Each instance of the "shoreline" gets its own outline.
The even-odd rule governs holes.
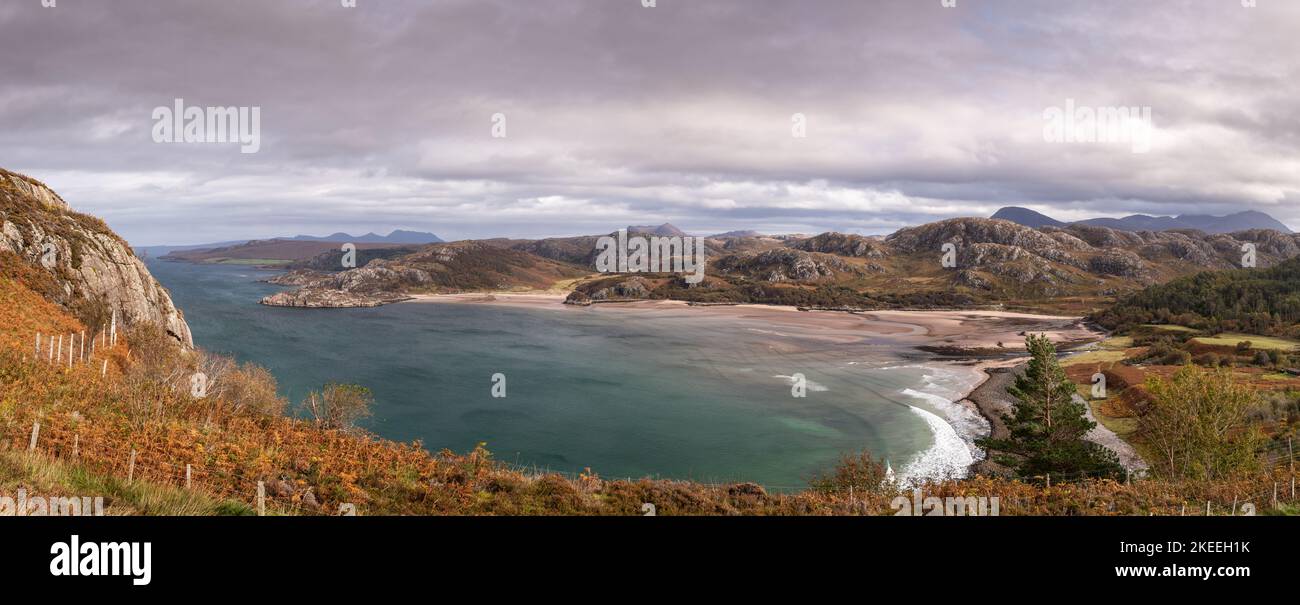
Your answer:
[[[1005,390],[1017,369],[1028,357],[1023,345],[1025,332],[1046,333],[1064,350],[1103,339],[1105,333],[1085,325],[1083,318],[990,310],[898,310],[847,312],[832,310],[804,310],[796,307],[752,304],[718,305],[692,305],[685,301],[637,301],[576,307],[563,304],[565,294],[540,292],[534,293],[486,293],[438,295],[415,295],[410,302],[436,304],[480,304],[588,312],[594,307],[611,312],[674,313],[692,312],[763,322],[765,328],[776,331],[798,331],[800,337],[818,337],[847,344],[859,342],[865,337],[890,338],[915,351],[920,363],[962,368],[976,374],[970,386],[958,391],[950,402],[975,413],[988,424],[988,434],[969,435],[974,438],[1006,434],[1000,415],[1011,404]],[[965,469],[966,476],[999,472],[1000,466],[990,460],[982,449]],[[961,436],[956,419],[915,405],[911,407],[933,413]],[[899,466],[900,471],[915,459]],[[937,445],[940,435],[932,433]],[[921,450],[919,457],[932,450]]]

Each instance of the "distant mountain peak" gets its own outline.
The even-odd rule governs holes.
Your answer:
[[[1062,227],[1073,224],[1105,227],[1123,231],[1150,231],[1197,230],[1210,234],[1223,234],[1258,229],[1274,230],[1283,233],[1292,233],[1291,229],[1264,212],[1249,210],[1223,216],[1183,214],[1176,217],[1135,214],[1119,218],[1097,218],[1067,223],[1052,218],[1032,210],[1018,207],[1006,207],[997,211],[991,218],[1006,220],[1032,228],[1048,226]]]
[[[716,239],[741,238],[762,237],[760,232],[752,230],[735,230],[709,236]]]
[[[669,223],[665,223],[658,226],[629,226],[626,230],[630,233],[639,233],[664,237],[681,236],[686,236],[686,233]]]
[[[1019,207],[1005,207],[998,210],[991,218],[993,219],[1008,220],[1024,226],[1036,228],[1046,226],[1064,226],[1066,223],[1059,221],[1048,216],[1030,209]]]

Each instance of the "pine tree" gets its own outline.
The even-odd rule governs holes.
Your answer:
[[[1076,399],[1077,387],[1068,378],[1057,360],[1055,347],[1045,335],[1028,335],[1025,343],[1031,357],[1026,369],[1006,391],[1018,400],[1011,414],[1002,415],[1009,434],[1006,438],[980,440],[979,445],[996,454],[995,460],[1014,469],[1022,477],[1037,477],[1052,474],[1055,480],[1063,482],[1084,477],[1117,477],[1123,472],[1114,453],[1103,447],[1084,440],[1084,436],[1095,427],[1096,423],[1087,419],[1084,401]]]

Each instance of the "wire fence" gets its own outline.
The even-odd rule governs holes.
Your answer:
[[[28,435],[10,435],[9,447],[81,465],[128,482],[146,482],[198,491],[254,506],[260,514],[267,509],[284,513],[323,512],[304,505],[309,489],[277,490],[279,480],[245,468],[225,468],[205,462],[200,455],[181,460],[169,444],[151,440],[146,436],[127,444],[79,426],[51,425],[54,419],[46,418],[32,426]],[[1094,510],[1099,503],[1112,512],[1129,503],[1129,509],[1169,511],[1176,504],[1180,514],[1237,514],[1245,504],[1275,508],[1297,505],[1296,453],[1289,442],[1274,442],[1259,453],[1265,472],[1233,481],[1166,483],[1171,489],[1160,495],[1141,489],[1150,480],[1146,473],[1133,472],[1120,481],[1127,489],[1100,489],[1092,484],[1113,478],[1108,474],[1079,472],[1024,478],[1038,489],[1032,496],[1014,495],[1005,503],[1027,511],[1065,489],[1082,490],[1083,510]],[[101,376],[91,361],[98,355],[106,360],[113,339],[107,330],[88,339],[70,336],[64,344],[56,336],[37,334],[34,339],[37,362],[88,366],[95,376]],[[494,460],[496,465],[526,476],[558,475],[578,484],[599,484],[604,480],[589,472],[560,471]],[[343,456],[368,471],[387,462],[359,440],[332,442],[339,450],[335,455]],[[905,495],[914,487],[942,494],[956,491],[948,481],[915,485],[897,485],[896,494]],[[847,499],[845,514],[871,513],[858,507],[854,487],[830,491],[831,495]],[[693,480],[692,485],[723,492],[735,489],[738,482],[709,482]],[[763,489],[787,492],[804,492],[811,486],[805,485],[763,485]],[[85,342],[103,342],[105,347],[92,346],[82,353]],[[262,446],[273,448],[277,445],[268,436]],[[626,482],[634,483],[640,480],[627,477]]]
[[[1051,503],[1054,497],[1075,497],[1080,512],[1114,513],[1129,510],[1148,510],[1148,514],[1219,515],[1250,514],[1297,504],[1296,453],[1285,443],[1272,445],[1260,454],[1266,466],[1264,473],[1234,481],[1169,483],[1152,480],[1144,474],[1133,473],[1123,481],[1104,481],[1094,473],[1057,474],[1026,478],[1037,485],[1025,493],[989,493],[1001,499],[1001,512],[1032,511]],[[29,453],[76,464],[130,483],[143,482],[199,491],[219,498],[240,501],[254,508],[258,513],[319,514],[323,511],[304,506],[305,490],[290,495],[279,492],[263,476],[240,469],[226,469],[196,461],[177,460],[166,444],[148,441],[127,447],[91,432],[34,423],[26,439],[8,439],[10,449],[25,448]],[[915,488],[926,497],[979,497],[956,481],[897,486],[891,495],[909,497]],[[565,472],[494,461],[499,466],[527,476],[558,475],[576,483],[602,484],[603,480],[594,474]],[[843,514],[881,514],[865,505],[869,490],[849,487],[829,494],[843,500],[840,504]],[[725,492],[736,489],[737,483],[691,483],[695,486]],[[767,489],[808,490],[806,486],[762,486]],[[355,450],[356,461],[365,464],[364,447]]]

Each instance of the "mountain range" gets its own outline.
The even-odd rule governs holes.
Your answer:
[[[403,230],[398,229],[385,236],[378,235],[372,232],[357,236],[341,232],[325,236],[318,236],[300,235],[290,238],[276,238],[294,241],[316,241],[364,243],[415,244],[421,244],[440,243],[445,241],[433,233]]]
[[[1125,231],[1150,231],[1197,230],[1210,234],[1221,234],[1254,229],[1267,229],[1285,233],[1293,233],[1287,226],[1266,213],[1255,211],[1245,211],[1224,216],[1196,215],[1162,216],[1132,215],[1121,218],[1097,218],[1067,223],[1029,209],[1020,207],[1003,207],[990,218],[1010,221],[1029,227],[1061,227],[1072,224],[1099,226]]]
[[[1254,244],[1260,268],[1300,255],[1300,236],[1274,230],[1251,229],[1230,234],[1211,234],[1200,231],[1129,231],[1087,224],[1050,225],[1034,228],[1001,219],[957,218],[902,229],[884,238],[838,233],[781,238],[757,236],[705,237],[707,267],[703,283],[689,284],[676,274],[601,274],[595,268],[598,235],[532,240],[501,239],[425,245],[413,251],[395,250],[358,268],[340,271],[336,250],[310,261],[294,263],[279,283],[300,288],[267,298],[265,304],[292,306],[369,306],[400,300],[411,294],[550,289],[569,292],[568,301],[574,305],[645,299],[670,299],[713,304],[751,303],[847,309],[1002,307],[1084,314],[1128,293],[1199,271],[1240,268],[1244,244]],[[952,245],[952,263],[943,263],[942,252]]]
[[[246,245],[266,246],[268,242],[321,242],[367,244],[418,245],[443,242],[444,240],[432,233],[397,229],[385,237],[371,232],[358,236],[340,232],[324,236],[299,235],[291,237],[280,237],[257,240],[234,240],[202,244],[178,245],[138,246],[136,250],[149,257],[162,257],[181,252],[200,254],[204,251],[221,250],[230,250]],[[268,258],[246,255],[235,254],[247,258]],[[296,260],[302,256],[295,255],[288,259]]]

